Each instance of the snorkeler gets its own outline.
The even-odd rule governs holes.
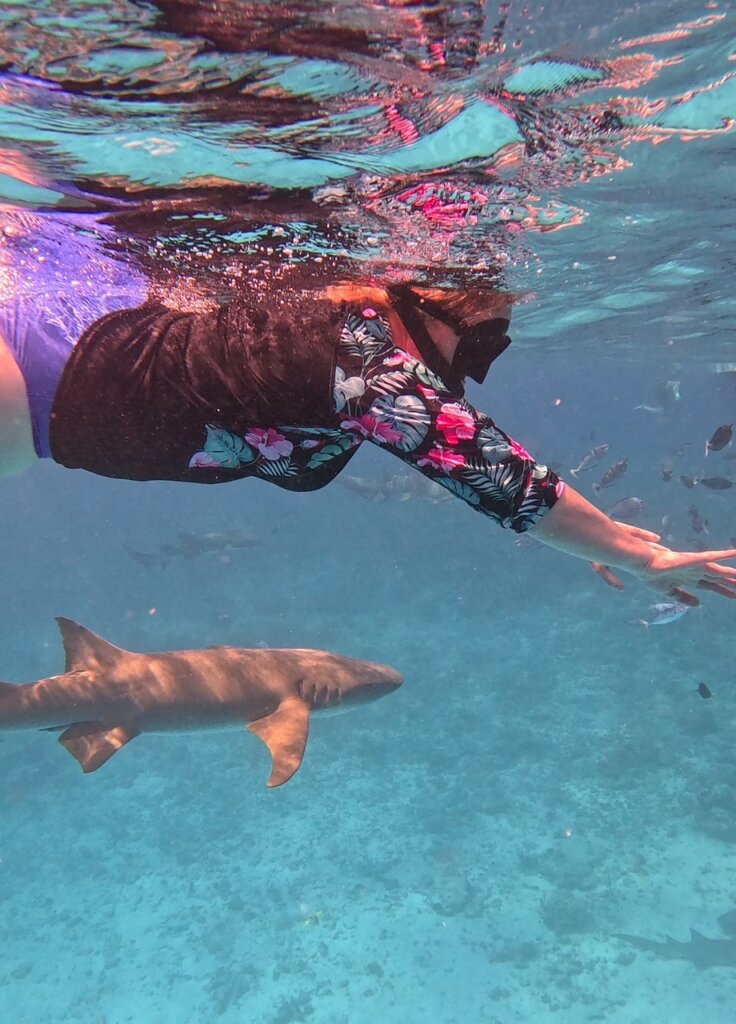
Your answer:
[[[670,551],[653,533],[612,521],[464,399],[464,378],[483,381],[493,360],[506,348],[512,296],[488,288],[467,290],[372,281],[326,281],[299,267],[277,266],[231,279],[229,301],[198,293],[194,279],[167,282],[141,263],[115,257],[116,231],[97,217],[0,213],[0,473],[16,472],[40,457],[112,478],[213,483],[255,477],[298,492],[323,487],[341,471],[366,439],[383,448],[499,524],[591,562],[608,584],[622,586],[610,567],[629,573],[653,589],[689,604],[698,604],[693,587],[736,598],[736,570],[717,563],[736,556],[736,549],[688,553]]]

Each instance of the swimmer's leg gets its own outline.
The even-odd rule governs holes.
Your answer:
[[[334,397],[336,425],[393,452],[401,459],[501,525],[522,533],[534,525],[556,501],[564,486],[554,472],[536,463],[532,456],[495,425],[491,418],[473,408],[460,393],[453,393],[438,376],[417,359],[393,345],[387,322],[380,315],[369,316],[351,317],[342,334],[338,350]]]

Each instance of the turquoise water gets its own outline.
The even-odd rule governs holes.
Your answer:
[[[246,730],[138,736],[98,772],[85,776],[49,732],[6,733],[0,737],[0,873],[3,949],[0,1019],[17,1024],[373,1024],[731,1023],[736,997],[736,699],[733,694],[733,607],[715,595],[674,624],[643,628],[655,598],[632,580],[621,593],[604,586],[584,562],[517,540],[456,502],[387,490],[385,476],[404,472],[384,452],[362,450],[345,473],[384,493],[374,502],[336,482],[314,494],[289,494],[253,481],[215,488],[106,480],[46,463],[0,483],[5,515],[1,677],[19,683],[64,671],[55,614],[75,618],[122,648],[148,651],[209,646],[318,647],[393,665],[406,676],[402,690],[350,714],[314,720],[303,766],[287,786],[268,791],[269,753]],[[605,461],[575,485],[605,510],[621,497],[641,496],[640,525],[659,531],[665,515],[674,547],[727,546],[736,534],[733,492],[683,486],[680,476],[734,475],[733,449],[702,455],[713,429],[736,418],[733,340],[734,145],[733,12],[689,3],[624,5],[510,9],[503,50],[450,72],[425,69],[411,10],[393,9],[398,41],[373,32],[368,54],[331,50],[319,3],[294,9],[323,30],[324,53],[293,56],[287,24],[272,56],[237,50],[240,5],[223,4],[231,29],[198,46],[179,24],[155,28],[153,6],[48,4],[32,27],[25,5],[7,5],[0,53],[9,75],[0,86],[4,201],[29,208],[63,205],[104,210],[134,200],[144,212],[175,198],[191,206],[159,214],[161,259],[206,283],[208,249],[217,234],[235,261],[274,241],[272,207],[251,191],[269,185],[294,205],[283,221],[305,260],[343,253],[369,269],[388,255],[394,272],[440,264],[457,280],[484,259],[527,296],[514,313],[513,344],[469,399],[565,477],[593,445],[611,444]],[[392,195],[418,183],[457,180],[490,193],[477,218],[446,226],[392,204]],[[517,129],[481,103],[491,80],[510,95],[524,89],[549,157],[497,168]],[[251,531],[257,544],[146,567],[125,548],[154,553],[186,530],[203,534],[235,528]],[[409,109],[423,132],[419,140],[367,145],[366,130],[392,97]],[[604,90],[591,62],[651,53],[656,70],[636,87]],[[610,108],[618,96],[624,135],[570,142],[584,105]],[[596,496],[592,487],[609,463],[625,457],[630,467],[620,483]],[[244,107],[207,91],[250,74]],[[139,225],[130,246],[146,253],[160,240]],[[353,24],[386,18],[380,6],[355,9]],[[706,536],[692,531],[690,506],[709,522]],[[539,92],[550,67],[566,88]],[[624,41],[673,31],[671,40],[624,45]],[[296,183],[330,215],[323,224]],[[464,96],[463,120],[450,114],[456,94]],[[489,9],[486,41],[499,16]]]

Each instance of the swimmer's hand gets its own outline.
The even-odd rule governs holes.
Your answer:
[[[696,588],[709,591],[730,599],[736,598],[736,568],[718,564],[723,560],[736,558],[736,548],[701,552],[680,552],[674,551],[659,543],[659,535],[619,521],[618,525],[632,536],[647,542],[651,550],[651,558],[640,568],[630,570],[632,574],[646,586],[679,602],[691,606],[696,606],[701,602],[689,588]],[[607,584],[618,589],[624,589],[624,584],[609,567],[599,562],[591,562],[591,566]]]

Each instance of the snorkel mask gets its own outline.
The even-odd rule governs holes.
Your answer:
[[[461,386],[464,378],[469,377],[478,383],[483,383],[494,360],[504,352],[511,342],[507,332],[510,321],[503,317],[491,317],[468,327],[462,317],[435,300],[423,297],[408,285],[400,285],[390,289],[398,313],[412,337],[419,351],[429,366],[448,378],[448,382]],[[422,312],[448,326],[460,338],[451,365],[440,352],[422,316]]]

